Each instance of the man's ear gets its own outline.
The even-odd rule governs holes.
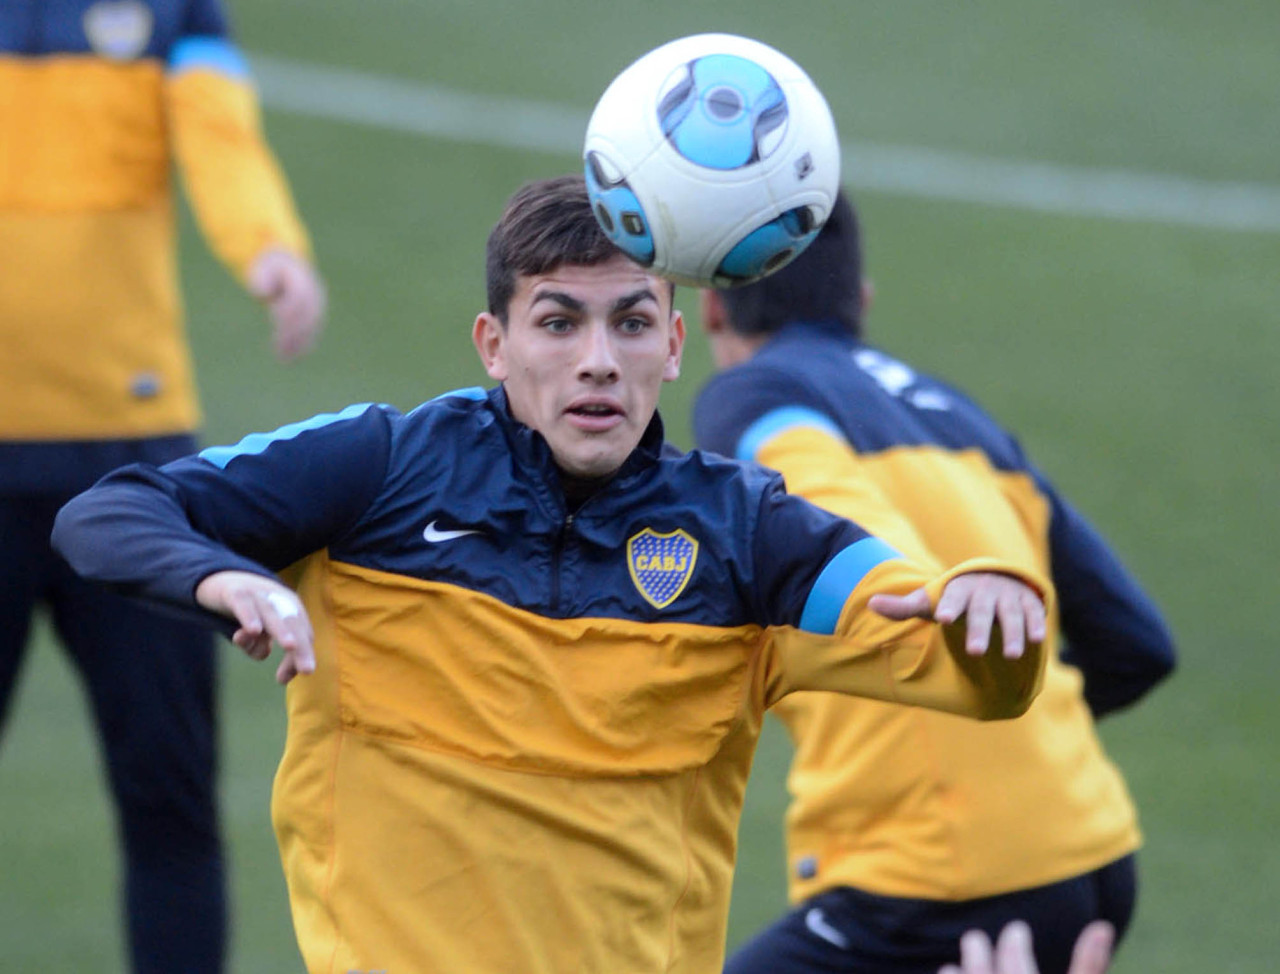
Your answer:
[[[712,336],[722,333],[728,329],[728,318],[724,303],[720,295],[716,290],[703,288],[699,293],[699,306],[702,328],[707,335]]]
[[[864,277],[861,281],[860,288],[860,312],[865,313],[869,310],[874,301],[875,289],[873,281],[869,278]]]
[[[678,311],[673,311],[669,343],[669,349],[662,376],[664,381],[674,381],[679,378],[683,346],[686,335],[685,325],[682,314]]]
[[[489,312],[482,312],[477,316],[473,328],[473,342],[489,377],[500,382],[505,380],[508,376],[507,364],[505,360],[505,348],[506,328],[497,316]]]

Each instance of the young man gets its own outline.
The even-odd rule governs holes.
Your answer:
[[[286,652],[277,677],[289,683],[289,732],[272,808],[300,943],[309,971],[718,972],[721,965],[737,820],[763,710],[795,689],[819,687],[999,718],[1020,714],[1038,687],[1044,605],[1002,562],[974,561],[934,578],[852,524],[784,494],[780,479],[756,468],[666,448],[656,408],[661,383],[677,378],[685,330],[670,288],[617,251],[595,224],[581,176],[528,185],[513,197],[488,242],[489,309],[475,319],[474,344],[497,389],[455,391],[402,415],[387,407],[361,404],[155,469],[139,466],[115,473],[61,512],[54,542],[79,572],[164,604],[234,620],[236,642],[259,658],[275,639]],[[943,621],[966,615],[967,635],[920,620],[934,604]],[[1005,652],[985,650],[994,617],[1000,621]],[[300,598],[271,575],[286,568]],[[1036,572],[1012,571],[1044,592]]]
[[[862,343],[863,284],[856,218],[844,197],[810,249],[776,275],[743,289],[703,294],[703,319],[720,373],[707,384],[694,407],[697,445],[761,463],[784,474],[788,490],[861,524],[921,563],[955,564],[983,552],[1053,577],[1060,612],[1050,617],[1049,660],[1043,693],[1023,718],[998,725],[981,725],[937,713],[827,694],[792,694],[776,708],[796,746],[789,784],[793,799],[787,818],[790,894],[798,908],[737,952],[727,967],[734,974],[791,974],[834,970],[933,973],[956,958],[957,939],[970,926],[994,935],[1011,919],[1029,920],[1045,974],[1066,972],[1076,936],[1091,919],[1106,918],[1123,934],[1135,896],[1133,853],[1140,841],[1135,812],[1124,783],[1097,741],[1092,718],[1134,702],[1172,669],[1174,648],[1159,613],[1099,536],[1024,457],[1015,440],[963,394]]]
[[[288,188],[264,139],[251,80],[216,0],[6,0],[0,4],[0,407],[0,725],[4,720],[25,656],[33,611],[43,604],[84,685],[101,743],[123,851],[127,938],[134,971],[210,974],[223,970],[226,908],[215,787],[216,747],[214,646],[205,630],[155,614],[75,577],[49,548],[49,535],[58,507],[113,468],[135,461],[161,463],[192,453],[200,417],[181,315],[174,199],[176,163],[202,231],[216,253],[270,312],[277,354],[286,360],[307,351],[318,333],[326,298]]]

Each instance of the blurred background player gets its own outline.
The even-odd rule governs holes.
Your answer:
[[[317,336],[326,300],[289,192],[262,135],[256,97],[217,0],[16,0],[0,5],[0,410],[0,723],[14,689],[34,607],[43,602],[85,685],[101,739],[123,847],[129,946],[136,971],[221,971],[225,937],[224,879],[215,801],[215,671],[208,633],[152,614],[76,578],[48,547],[54,515],[63,502],[113,468],[132,461],[162,462],[192,452],[199,414],[180,312],[172,167],[178,163],[198,222],[212,249],[269,309],[277,354],[286,360],[306,351]]]
[[[1173,645],[1159,612],[1102,539],[1027,460],[1016,441],[965,395],[862,342],[865,301],[857,220],[849,200],[842,196],[831,219],[809,250],[774,276],[738,290],[702,292],[702,318],[720,374],[708,382],[694,407],[696,445],[763,464],[784,474],[788,490],[863,524],[915,559],[945,566],[984,553],[1053,575],[1060,616],[1051,622],[1051,655],[1043,692],[1024,717],[997,727],[897,706],[819,694],[793,694],[776,708],[795,744],[787,825],[790,898],[797,908],[742,948],[726,966],[732,974],[829,971],[930,972],[956,959],[956,941],[970,927],[995,935],[1015,917],[1029,921],[1044,974],[1066,972],[1074,941],[1087,922],[1103,917],[1123,936],[1135,899],[1134,852],[1141,842],[1135,811],[1121,775],[1101,749],[1092,721],[1138,699],[1174,667]]]

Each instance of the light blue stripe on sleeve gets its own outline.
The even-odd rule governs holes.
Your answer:
[[[762,416],[749,426],[739,439],[736,450],[736,458],[742,460],[754,460],[765,443],[774,437],[793,428],[802,427],[816,428],[844,440],[844,435],[830,418],[815,410],[797,406],[788,406],[775,409]]]
[[[799,628],[806,631],[827,635],[833,634],[844,606],[849,596],[869,571],[885,561],[901,557],[900,553],[878,537],[866,537],[843,549],[828,563],[812,586],[801,616]]]
[[[487,393],[485,389],[478,387],[465,387],[444,393],[433,398],[430,402],[436,401],[447,398],[461,398],[473,401],[482,401],[487,397]]]
[[[291,439],[307,431],[317,429],[333,423],[358,416],[370,408],[376,408],[374,403],[362,403],[349,406],[337,414],[320,414],[303,421],[283,426],[273,432],[249,434],[233,446],[220,446],[207,448],[199,453],[200,458],[224,469],[230,461],[239,456],[261,454],[273,443]]]
[[[246,81],[251,77],[248,64],[235,44],[223,38],[208,36],[185,37],[176,43],[170,53],[168,73],[175,74],[194,69],[210,69],[239,80]]]
[[[479,402],[487,399],[487,393],[485,389],[478,387],[465,387],[443,393],[423,402],[416,406],[408,414],[412,416],[440,401],[452,398],[457,398],[473,402]]]

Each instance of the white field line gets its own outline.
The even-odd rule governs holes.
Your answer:
[[[844,179],[851,188],[913,197],[952,200],[1066,214],[1237,231],[1280,232],[1280,185],[1218,182],[1129,170],[1076,167],[984,157],[956,152],[864,142],[843,144]],[[589,111],[558,104],[511,97],[502,98],[255,54],[251,59],[265,106],[276,110],[472,144],[578,156]]]

